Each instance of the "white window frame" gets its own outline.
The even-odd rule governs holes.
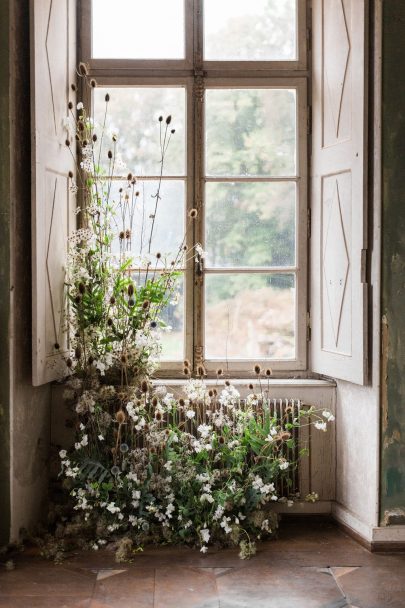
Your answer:
[[[185,0],[185,58],[176,60],[96,59],[91,58],[91,0],[82,0],[79,21],[79,59],[88,65],[90,73],[101,87],[134,87],[173,86],[184,87],[186,92],[186,142],[187,152],[186,171],[186,212],[195,207],[204,206],[203,144],[204,88],[288,88],[297,90],[297,178],[293,178],[297,183],[296,227],[296,265],[293,270],[296,277],[296,308],[295,331],[296,358],[286,360],[250,360],[208,361],[204,359],[203,328],[204,313],[202,285],[196,280],[193,261],[189,262],[185,271],[185,357],[192,361],[194,369],[203,364],[208,376],[214,376],[218,367],[226,368],[229,377],[252,376],[253,363],[258,363],[277,372],[292,374],[307,369],[307,308],[308,214],[307,210],[308,188],[308,109],[307,6],[306,0],[297,0],[297,61],[203,61],[203,0]],[[175,377],[182,374],[183,362],[163,361],[159,375]],[[200,213],[195,228],[194,235],[190,235],[188,245],[192,246],[194,242],[203,242],[203,213]],[[265,268],[264,273],[289,273],[289,268]],[[264,272],[259,270],[245,268],[245,272]],[[270,182],[278,178],[265,179]]]

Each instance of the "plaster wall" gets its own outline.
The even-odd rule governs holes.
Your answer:
[[[45,515],[44,504],[47,498],[50,397],[50,386],[32,388],[31,361],[31,215],[30,103],[29,38],[29,0],[0,2],[0,38],[1,42],[0,81],[0,131],[1,135],[0,158],[0,209],[1,217],[0,260],[1,296],[0,301],[1,387],[0,399],[1,433],[0,496],[2,511],[0,519],[0,542],[17,541],[21,527],[30,528]]]

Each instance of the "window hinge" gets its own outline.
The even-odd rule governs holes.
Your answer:
[[[307,311],[306,322],[307,320],[306,328],[307,326],[307,342],[310,342],[311,340],[311,318],[310,311]]]
[[[310,239],[311,237],[311,209],[309,206],[307,209],[307,238]]]

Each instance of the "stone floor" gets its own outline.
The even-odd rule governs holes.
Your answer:
[[[16,568],[10,571],[0,570],[0,608],[270,608],[405,608],[405,554],[372,554],[344,534],[328,521],[314,522],[284,522],[278,539],[260,545],[257,555],[249,561],[241,561],[234,550],[213,551],[204,556],[196,550],[164,547],[147,549],[142,553],[136,554],[132,564],[116,564],[112,552],[104,551],[78,554],[59,567],[27,552],[16,558]]]

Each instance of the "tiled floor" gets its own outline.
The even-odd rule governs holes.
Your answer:
[[[135,556],[132,564],[116,564],[112,553],[105,551],[81,553],[58,567],[27,552],[17,557],[15,570],[10,571],[0,570],[0,608],[350,608],[405,608],[405,554],[371,554],[328,522],[301,522],[284,522],[278,539],[260,545],[257,555],[249,561],[240,561],[235,550],[213,551],[204,556],[196,550],[164,547],[149,549]]]

